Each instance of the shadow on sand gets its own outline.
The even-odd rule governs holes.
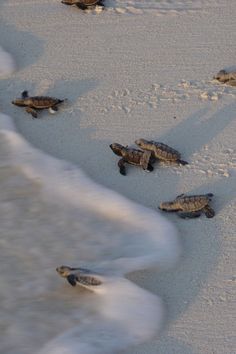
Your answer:
[[[193,303],[197,295],[206,282],[209,275],[216,265],[221,251],[221,245],[224,226],[224,220],[221,215],[223,211],[236,197],[235,187],[236,181],[236,176],[234,175],[227,178],[219,177],[209,181],[204,178],[201,186],[188,191],[188,194],[202,194],[210,192],[214,193],[214,197],[211,204],[217,215],[212,219],[207,219],[203,214],[200,218],[188,220],[182,220],[175,214],[163,214],[177,226],[183,245],[183,255],[177,268],[161,274],[154,269],[135,274],[129,275],[129,279],[133,280],[143,287],[160,296],[165,301],[167,309],[167,320],[166,325],[173,321],[186,311],[189,305]],[[235,118],[235,104],[230,104],[208,117],[208,113],[207,109],[201,109],[173,129],[169,131],[163,136],[157,137],[156,141],[162,141],[174,146],[176,140],[176,145],[180,146],[181,143],[191,148],[182,155],[189,159],[193,153],[198,151],[206,144],[210,144],[211,140],[223,131]],[[188,349],[183,350],[181,345],[177,351],[178,346],[178,342],[173,344],[173,339],[170,343],[165,339],[158,340],[160,353],[172,353],[173,347],[177,347],[174,353],[178,354],[185,353],[193,353]],[[178,187],[180,176],[173,174],[167,178],[169,187],[167,193],[175,197],[179,192]],[[163,189],[157,185],[160,202],[163,198]]]

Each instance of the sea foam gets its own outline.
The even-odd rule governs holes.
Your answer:
[[[15,64],[13,59],[11,55],[8,53],[0,46],[0,78],[2,78],[6,77],[10,75],[14,72],[15,68]]]
[[[4,353],[16,352],[20,354],[36,353],[45,354],[72,354],[115,353],[129,346],[141,343],[156,335],[162,323],[164,310],[160,298],[135,284],[124,277],[127,273],[145,268],[156,267],[156,271],[166,269],[174,265],[180,255],[180,247],[176,230],[173,225],[157,212],[134,203],[124,197],[93,182],[77,167],[68,162],[56,159],[31,146],[16,130],[11,118],[0,113],[0,180],[2,192],[0,198],[0,220],[2,235],[0,252],[1,266],[4,270],[0,275],[1,286],[0,293],[2,313],[1,317],[6,326],[0,338]],[[72,287],[56,274],[55,268],[62,264],[84,267],[98,271],[102,274],[103,282],[94,292]]]

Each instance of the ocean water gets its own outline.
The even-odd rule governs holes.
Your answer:
[[[0,273],[0,301],[1,329],[0,333],[1,353],[8,354],[70,354],[117,353],[131,345],[139,344],[156,335],[161,327],[164,316],[164,309],[160,298],[130,281],[125,275],[133,271],[154,267],[154,271],[161,271],[173,266],[179,257],[180,247],[176,230],[173,225],[157,212],[134,203],[119,194],[98,185],[92,181],[77,167],[70,163],[53,158],[34,148],[17,132],[11,117],[0,112]],[[56,273],[56,267],[63,264],[95,270],[101,274],[103,284],[95,288],[94,292],[78,287],[72,287]],[[2,56],[0,60],[2,73],[7,74],[8,69]],[[14,61],[9,58],[9,66]]]

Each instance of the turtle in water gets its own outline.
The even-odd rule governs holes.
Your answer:
[[[19,106],[27,107],[26,112],[31,114],[33,118],[38,118],[37,111],[45,109],[49,109],[50,113],[54,113],[58,110],[57,105],[60,104],[66,100],[64,100],[59,99],[55,98],[46,96],[37,96],[29,97],[28,95],[28,91],[23,91],[21,95],[21,98],[16,99],[12,101],[12,104]]]
[[[141,149],[152,152],[153,158],[154,156],[157,160],[170,161],[177,162],[178,164],[185,165],[189,163],[181,159],[181,156],[179,152],[167,145],[160,142],[150,141],[143,139],[139,139],[135,141],[135,144],[139,146]]]
[[[200,216],[202,212],[207,216],[205,217],[210,218],[214,217],[215,213],[213,209],[209,206],[209,202],[210,202],[213,196],[212,192],[204,195],[197,195],[187,196],[184,194],[177,196],[175,200],[170,202],[164,202],[160,204],[159,209],[164,211],[171,212],[178,212],[178,215],[182,218],[191,218],[198,217]]]
[[[110,145],[110,147],[115,154],[122,157],[118,162],[118,166],[121,174],[126,175],[125,165],[126,163],[137,166],[140,166],[145,170],[149,172],[153,171],[153,168],[151,164],[155,160],[152,158],[152,154],[151,151],[142,151],[140,150],[122,146],[123,145],[116,143],[114,143]]]
[[[83,10],[94,8],[97,6],[105,7],[104,6],[104,1],[102,0],[64,0],[60,1],[64,4],[69,5],[75,5],[79,8]]]
[[[227,72],[226,70],[220,70],[214,78],[215,79],[222,83],[224,83],[228,85],[235,86],[236,86],[236,71]]]
[[[92,290],[92,288],[98,286],[102,284],[101,276],[99,276],[99,274],[93,272],[87,269],[81,268],[74,268],[67,266],[62,265],[64,266],[57,267],[56,270],[61,277],[66,278],[70,285],[74,286],[79,285],[88,289]]]

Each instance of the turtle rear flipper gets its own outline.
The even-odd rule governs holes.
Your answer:
[[[76,282],[77,278],[74,274],[71,274],[66,277],[66,278],[70,285],[75,286],[76,286]]]
[[[123,158],[118,161],[118,165],[120,173],[121,174],[124,176],[126,176],[125,162],[126,162]]]
[[[28,95],[28,91],[26,90],[22,92],[21,95],[21,96],[23,99],[29,97]]]
[[[177,164],[178,163],[181,165],[185,165],[190,164],[186,161],[182,160],[177,160]]]
[[[36,110],[30,107],[27,107],[26,110],[27,113],[31,114],[33,118],[37,118],[38,117],[37,112]]]
[[[179,217],[185,219],[195,218],[200,217],[201,213],[200,211],[196,211],[192,212],[178,212]]]
[[[215,215],[215,211],[208,205],[204,207],[202,211],[204,212],[207,218],[213,218]]]
[[[58,110],[58,107],[56,106],[52,106],[54,107],[51,107],[48,109],[51,114],[55,114]]]
[[[144,170],[146,170],[151,171],[147,168],[151,166],[152,170],[153,170],[152,166],[148,163],[150,163],[151,155],[152,157],[152,152],[150,151],[144,151],[140,159],[140,164]]]

